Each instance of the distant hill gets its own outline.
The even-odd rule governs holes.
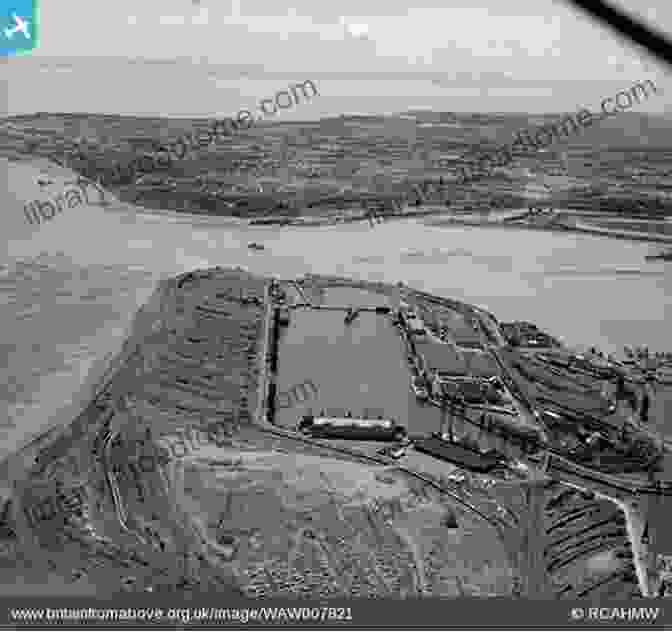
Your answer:
[[[566,147],[584,147],[589,144],[596,148],[637,148],[641,147],[652,148],[672,147],[672,119],[664,115],[645,114],[634,112],[623,112],[614,117],[597,123],[577,135],[566,140]],[[497,113],[493,114],[466,114],[447,112],[409,111],[400,116],[411,116],[421,123],[440,124],[449,122],[457,123],[459,127],[486,132],[485,137],[502,144],[512,143],[517,131],[530,129],[564,119],[569,113],[546,114],[542,115]],[[444,137],[450,133],[449,128],[437,127],[436,134]]]

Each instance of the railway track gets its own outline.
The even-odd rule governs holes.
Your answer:
[[[420,480],[452,498],[487,522],[492,526],[498,528],[509,525],[499,518],[487,515],[471,504],[461,498],[458,494],[444,487],[430,477],[409,468],[400,465],[394,461],[369,455],[350,449],[323,443],[298,434],[291,431],[282,430],[278,428],[269,428],[261,426],[260,430],[266,433],[293,440],[336,452],[384,466],[392,466],[401,471]]]
[[[333,445],[306,437],[293,431],[277,428],[266,422],[264,417],[265,387],[260,383],[260,411],[254,422],[257,428],[262,432],[313,446],[320,449],[342,454],[377,465],[390,466],[421,481],[448,496],[467,510],[498,530],[511,526],[499,516],[489,515],[464,499],[452,490],[445,487],[431,477],[409,467],[402,466],[393,460],[365,454],[356,450]],[[560,453],[546,447],[542,442],[538,442],[538,448],[545,451],[549,455],[543,463],[545,472],[552,476],[555,474],[562,481],[569,480],[573,482],[577,480],[587,486],[601,485],[608,491],[604,493],[616,492],[634,495],[638,493],[664,495],[672,495],[672,487],[639,486],[585,467],[577,465],[568,460]],[[105,478],[112,500],[116,517],[122,530],[137,539],[143,546],[148,544],[129,524],[129,517],[120,491],[118,482],[111,466],[112,445],[119,433],[108,432],[103,439],[102,461]],[[122,367],[116,367],[105,374],[95,391],[93,401],[109,388]],[[503,371],[508,374],[506,363],[501,359],[492,345],[488,345]],[[534,415],[535,405],[522,393],[525,404],[530,412]],[[266,339],[259,354],[264,365],[266,358],[267,348]],[[142,350],[138,347],[125,358],[124,365]],[[273,310],[273,301],[267,300],[267,310]],[[267,381],[266,371],[264,366],[261,382]],[[466,422],[479,425],[465,416]],[[268,328],[270,311],[265,322]],[[297,291],[302,292],[297,285]]]

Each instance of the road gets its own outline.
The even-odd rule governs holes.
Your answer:
[[[410,468],[402,466],[393,459],[368,455],[357,450],[334,445],[327,442],[314,439],[293,431],[275,426],[268,421],[266,415],[266,400],[264,396],[259,407],[259,414],[252,422],[264,432],[292,440],[348,455],[375,464],[386,466],[393,466],[442,492],[497,529],[501,529],[503,523],[499,517],[487,515],[448,488],[444,487],[431,478]],[[264,331],[264,341],[262,348],[263,369],[260,373],[260,380],[259,391],[265,395],[267,391],[268,375],[267,349],[270,345],[271,319],[273,308],[273,303],[269,294],[270,286],[268,286],[266,297],[266,309]]]
[[[666,489],[651,485],[637,485],[575,464],[549,449],[544,465],[547,472],[565,483],[574,484],[596,491],[596,495],[609,500],[618,506],[625,514],[628,537],[633,553],[633,562],[635,567],[641,594],[646,597],[652,596],[653,592],[651,570],[651,563],[646,544],[642,541],[642,537],[646,520],[635,507],[638,494],[663,495],[672,495],[672,487],[668,481]],[[482,326],[497,332],[503,341],[504,338],[496,324],[484,314],[478,313]],[[504,371],[510,375],[508,368],[495,349],[491,347],[493,354]],[[534,403],[528,400],[525,403],[539,422],[541,418],[535,409]],[[667,452],[671,451],[672,441],[664,439],[663,444]],[[525,396],[523,388],[519,386],[520,393]],[[611,233],[608,228],[604,231]]]
[[[574,480],[568,482],[576,482],[576,478],[589,485],[599,484],[603,486],[603,493],[620,494],[624,492],[631,497],[636,494],[672,495],[672,482],[660,486],[631,483],[615,476],[611,476],[590,468],[578,465],[565,458],[563,454],[547,447],[546,451],[553,456],[553,461],[550,465],[550,470],[554,473],[561,476],[570,475]],[[541,424],[541,416],[538,412],[536,405],[527,395],[524,388],[512,374],[510,369],[494,345],[489,344],[488,347],[503,371],[516,385],[524,405],[533,416],[537,423]],[[480,319],[488,319],[487,328],[496,329],[499,335],[503,340],[503,336],[496,325],[483,313],[479,311],[477,314]],[[672,441],[666,440],[664,445],[672,447]],[[549,429],[543,428],[547,436]]]
[[[128,517],[111,464],[111,453],[113,442],[120,434],[113,432],[106,435],[103,441],[102,458],[102,465],[107,484],[112,498],[115,514],[120,526],[124,532],[134,536],[141,544],[146,545],[147,543],[136,531],[128,526]]]
[[[644,530],[644,522],[635,505],[631,502],[625,502],[615,499],[610,499],[622,510],[626,518],[627,529],[632,550],[633,556],[633,560],[641,592],[644,597],[650,597],[654,596],[652,583],[649,576],[649,557],[647,547],[642,538]]]
[[[408,455],[404,466],[391,459],[371,456],[357,450],[334,445],[307,437],[293,431],[275,427],[266,420],[266,396],[268,380],[268,353],[273,305],[267,284],[263,334],[264,338],[259,359],[263,368],[260,372],[257,409],[253,419],[258,428],[266,433],[348,455],[352,457],[382,466],[392,466],[440,491],[501,532],[502,528],[509,525],[497,516],[489,516],[451,490],[445,487],[413,467],[413,451]],[[638,486],[575,464],[549,449],[548,473],[569,484],[591,489],[597,485],[604,494],[615,502],[623,502],[637,493],[672,495],[672,488],[660,489],[654,486]],[[108,433],[103,440],[102,460],[106,480],[112,499],[116,516],[122,530],[138,539],[143,545],[147,544],[141,536],[128,525],[128,516],[116,478],[111,468],[111,455],[112,443],[119,433]],[[498,357],[496,345],[488,343],[488,347],[499,362],[503,370],[507,371],[506,363]],[[201,549],[207,551],[209,544],[196,532],[188,534],[201,542]],[[497,337],[498,330],[495,324],[488,322],[487,328],[492,329],[491,335]],[[534,416],[534,404],[527,399],[524,403]],[[633,534],[633,551],[637,536]],[[102,387],[107,388],[112,378]],[[484,315],[476,311],[480,318]]]

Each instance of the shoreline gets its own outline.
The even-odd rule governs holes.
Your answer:
[[[256,227],[313,227],[372,222],[372,229],[375,224],[402,220],[432,218],[425,221],[426,225],[435,227],[458,226],[477,228],[500,228],[575,234],[583,234],[635,242],[658,244],[672,244],[672,234],[626,230],[582,223],[588,221],[651,223],[661,225],[669,225],[671,220],[607,212],[603,213],[566,208],[557,210],[561,217],[549,220],[549,225],[537,225],[492,219],[492,214],[511,213],[529,213],[529,208],[498,208],[457,204],[452,207],[429,202],[418,206],[403,205],[401,210],[377,213],[369,215],[353,209],[328,210],[323,214],[310,213],[297,216],[238,217],[230,214],[218,214],[207,211],[202,212],[145,206],[121,199],[119,193],[103,187],[106,202],[104,210],[150,216],[155,215],[184,221],[224,227],[230,226],[247,228]],[[46,157],[33,158],[26,161],[55,178],[76,177],[78,173]],[[664,256],[656,255],[654,260],[663,261],[669,260]],[[567,219],[574,224],[563,224]]]
[[[268,292],[269,277],[246,274],[231,274],[237,267],[199,269],[161,281],[143,305],[138,308],[127,329],[127,338],[122,340],[121,349],[116,354],[110,352],[100,360],[96,374],[90,372],[87,376],[87,388],[80,389],[79,400],[93,404],[101,388],[108,388],[111,393],[120,392],[121,381],[134,380],[135,371],[124,371],[125,366],[131,356],[139,351],[144,361],[144,371],[150,371],[157,367],[149,366],[155,352],[150,341],[157,322],[171,330],[180,322],[179,310],[173,311],[183,300],[183,287],[201,301],[201,293],[205,292],[211,299],[213,290],[216,297],[228,300],[225,296],[219,297],[216,291],[217,285],[222,281],[222,287],[227,287],[229,274],[236,284],[249,284],[254,278],[257,293]],[[258,342],[251,364],[259,369],[258,377],[245,381],[249,400],[249,414],[244,422],[251,429],[261,429],[278,437],[293,441],[300,441],[315,448],[337,452],[384,466],[391,466],[393,462],[372,454],[368,454],[370,446],[362,445],[342,446],[338,444],[323,446],[321,441],[314,441],[296,436],[293,431],[274,426],[266,417],[269,389],[268,360],[272,318],[272,301],[264,296],[264,313],[254,314],[261,327],[255,338]],[[412,294],[413,298],[481,317],[491,315],[485,309],[470,303],[417,290],[405,284],[351,279],[345,276],[314,274],[308,274],[291,280],[298,285],[317,289],[322,286],[344,285],[389,294],[399,288]],[[453,501],[496,527],[500,522],[489,512],[483,513],[481,503],[472,504],[470,499],[457,492],[453,497],[445,485],[436,481],[437,473],[443,471],[444,464],[431,462],[425,465],[424,457],[418,456],[414,461],[398,464],[399,469],[450,496]],[[95,432],[94,423],[85,424],[85,417],[81,417],[70,420],[65,429],[59,429],[58,436],[47,441],[47,445],[40,455],[40,460],[46,462],[60,458],[72,447],[81,446],[82,434]],[[165,482],[164,495],[173,499],[179,509],[184,501],[183,478],[170,476]],[[211,385],[194,382],[192,406],[196,408],[209,406],[208,399],[199,389],[211,390]],[[111,429],[117,432],[134,432],[134,419],[122,414]],[[178,418],[175,423],[193,424],[192,413],[176,412]],[[163,390],[162,396],[171,397],[172,385],[164,385],[159,381],[154,386]],[[230,335],[242,339],[243,331],[231,323]],[[183,398],[180,394],[173,402],[177,411],[182,411]],[[170,428],[158,417],[154,420],[163,433]],[[246,432],[244,427],[231,427],[234,438],[238,431]],[[191,323],[192,305],[187,314],[188,319],[185,325]],[[212,279],[214,284],[212,290],[207,287],[208,279]],[[134,389],[141,388],[144,394],[148,389],[139,383]],[[235,299],[235,293],[222,291]],[[220,402],[222,395],[216,396]],[[244,419],[239,413],[238,419]],[[204,546],[210,546],[209,540]],[[227,326],[220,323],[219,327]]]
[[[424,210],[386,213],[373,216],[363,215],[359,216],[343,215],[302,215],[294,217],[246,218],[239,218],[232,216],[156,209],[137,206],[138,210],[147,215],[167,215],[175,217],[186,216],[193,219],[220,221],[224,225],[233,225],[244,228],[269,227],[285,228],[320,227],[330,227],[348,224],[373,222],[372,229],[377,224],[398,221],[431,218],[425,225],[436,227],[457,226],[477,228],[497,228],[511,230],[543,231],[564,234],[582,234],[636,242],[663,244],[672,244],[672,235],[613,229],[597,226],[538,226],[490,220],[485,217],[481,219],[475,219],[470,211],[458,212],[443,208],[429,208]],[[601,220],[611,220],[613,216],[606,214]],[[656,260],[668,260],[662,255],[657,255]],[[624,218],[629,221],[636,221],[640,218]],[[462,215],[472,215],[463,219]]]
[[[177,291],[172,285],[186,273],[171,278],[158,281],[156,288],[152,291],[145,303],[141,304],[125,328],[126,336],[118,338],[118,343],[102,357],[94,361],[71,404],[58,412],[58,420],[42,427],[25,440],[18,449],[0,458],[0,468],[4,467],[7,461],[48,437],[52,442],[59,439],[53,435],[63,435],[105,387],[124,366],[131,355],[138,351],[152,330],[155,323],[161,321],[160,314],[170,289]],[[352,279],[335,275],[307,273],[303,276],[297,277],[292,281],[299,284],[315,282],[332,286],[352,287],[373,292],[388,292],[396,287],[388,282]],[[468,303],[457,299],[429,293],[409,286],[402,282],[398,282],[397,286],[418,296],[431,303],[461,312],[486,315],[490,318],[496,317],[480,305]],[[672,453],[672,435],[666,435],[661,431],[655,434],[660,434],[667,452]],[[575,348],[571,343],[561,339],[564,348],[571,350]],[[265,387],[259,400],[262,404],[265,400]],[[243,268],[239,266],[229,268],[249,273]],[[204,270],[196,269],[192,272],[197,275]],[[68,414],[68,420],[62,419]]]
[[[161,280],[150,294],[145,303],[141,304],[126,326],[124,335],[120,337],[117,343],[101,357],[94,360],[78,390],[73,396],[72,402],[52,415],[57,420],[46,423],[18,443],[18,447],[0,458],[0,468],[5,469],[7,461],[48,438],[52,441],[55,434],[62,435],[105,385],[124,364],[132,351],[129,345],[137,348],[141,329],[149,330],[140,324],[149,312],[159,309],[164,295],[166,284],[171,281]],[[300,283],[313,280],[332,285],[340,285],[378,292],[388,290],[394,286],[386,282],[351,279],[343,276],[307,273],[304,277],[297,277],[296,281]],[[455,299],[428,293],[401,283],[400,286],[429,301],[458,311],[483,312],[492,317],[483,307]],[[667,451],[672,452],[672,435],[665,435],[661,430],[661,435]],[[563,342],[567,348],[573,348],[571,343]],[[519,228],[517,225],[509,228]]]
[[[458,226],[480,228],[496,228],[510,230],[522,230],[546,232],[565,234],[581,234],[637,242],[668,244],[672,244],[672,236],[650,233],[644,233],[614,230],[598,227],[592,227],[538,226],[505,222],[482,221],[453,217],[444,218],[428,223],[430,226],[441,227]]]
[[[0,472],[9,482],[16,467],[21,468],[20,462],[34,458],[34,453],[63,440],[73,426],[91,404],[122,369],[130,357],[136,352],[138,345],[138,337],[143,329],[147,330],[148,324],[144,322],[148,314],[160,309],[165,292],[165,281],[159,281],[156,288],[152,291],[146,301],[140,305],[125,327],[124,334],[114,341],[112,347],[102,356],[94,360],[79,388],[72,395],[72,402],[49,416],[37,430],[26,435],[17,443],[18,447],[0,458]]]

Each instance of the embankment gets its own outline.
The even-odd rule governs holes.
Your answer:
[[[83,430],[77,422],[82,420],[82,414],[91,401],[96,398],[114,374],[126,364],[131,356],[136,353],[142,340],[160,323],[165,297],[170,291],[170,281],[160,281],[144,305],[137,311],[135,316],[123,331],[110,339],[108,351],[94,362],[77,392],[73,395],[70,403],[55,411],[48,411],[44,419],[32,422],[31,428],[8,449],[9,453],[0,456],[0,479],[5,483],[0,490],[2,495],[11,493],[11,481],[22,477],[33,464],[37,454],[61,441],[66,441]]]

